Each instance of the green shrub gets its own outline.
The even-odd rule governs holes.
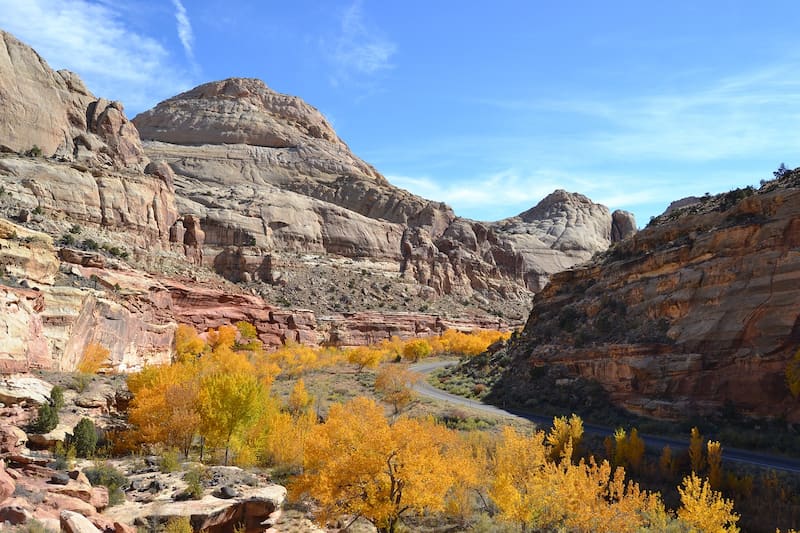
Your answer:
[[[57,385],[52,388],[50,396],[50,404],[54,407],[57,412],[61,410],[65,406],[64,395],[63,396],[64,389],[60,386]]]
[[[44,434],[50,432],[58,425],[59,419],[57,410],[49,403],[44,403],[39,408],[37,417],[30,426],[31,430],[35,433]]]
[[[74,236],[68,233],[64,233],[60,239],[60,243],[67,246],[71,246],[75,244],[75,240]]]
[[[99,246],[97,242],[92,239],[85,239],[82,243],[82,244],[85,249],[94,251],[98,250]]]
[[[88,418],[84,417],[78,422],[73,431],[72,441],[74,442],[76,452],[79,457],[89,457],[94,453],[98,439],[96,429],[94,423]]]
[[[159,460],[159,470],[163,473],[175,472],[179,469],[180,465],[179,460],[179,456],[178,451],[173,449],[165,451],[161,456]]]
[[[92,485],[101,485],[108,488],[109,496],[109,505],[116,505],[125,501],[125,496],[122,488],[127,485],[128,481],[125,475],[117,469],[108,463],[105,462],[95,463],[95,466],[85,469],[83,472],[89,480]]]
[[[184,476],[184,480],[187,484],[186,493],[190,495],[192,499],[198,500],[203,497],[203,487],[202,480],[205,473],[203,469],[195,467],[186,472]]]
[[[44,212],[42,208],[42,207],[37,205],[37,207],[33,209],[32,213],[36,215],[42,215]]]
[[[79,234],[82,230],[82,229],[79,225],[75,224],[74,225],[73,224],[69,230],[70,235],[71,234]]]
[[[38,145],[34,144],[29,150],[25,152],[25,155],[31,157],[41,157],[43,153],[41,149]]]

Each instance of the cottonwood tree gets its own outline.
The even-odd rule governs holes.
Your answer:
[[[248,425],[258,419],[265,395],[263,387],[257,377],[251,373],[224,373],[210,374],[201,381],[198,396],[198,410],[200,418],[200,431],[211,443],[225,443],[225,466],[228,462],[231,439],[237,430],[245,429]]]
[[[312,428],[306,443],[303,472],[290,487],[294,495],[309,494],[318,502],[321,510],[319,518],[323,521],[330,517],[344,514],[367,519],[382,533],[395,532],[405,514],[437,512],[444,509],[446,496],[458,479],[457,466],[451,455],[464,448],[457,446],[458,440],[453,432],[428,420],[400,419],[390,426],[380,406],[370,399],[359,397],[347,403],[332,406],[326,422]]]
[[[678,511],[678,518],[685,522],[695,530],[707,533],[736,533],[741,531],[736,525],[740,516],[733,511],[733,501],[723,498],[721,494],[713,490],[707,480],[702,479],[692,472],[678,488],[682,504]]]
[[[376,377],[374,388],[383,399],[385,401],[393,406],[395,414],[399,413],[409,404],[415,399],[415,393],[411,387],[421,379],[421,375],[410,370],[406,366],[395,364],[388,364],[380,371]]]

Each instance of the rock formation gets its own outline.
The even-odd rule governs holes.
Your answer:
[[[77,75],[64,69],[55,73],[36,52],[6,32],[0,30],[0,100],[3,104],[0,126],[0,148],[14,152],[30,151],[33,155],[56,156],[72,161],[83,161],[98,164],[138,168],[144,167],[146,160],[136,128],[125,117],[121,103],[96,98],[85,86]]]
[[[800,172],[795,171],[757,190],[743,189],[685,204],[655,219],[648,227],[587,264],[553,275],[550,284],[534,298],[534,307],[522,335],[510,349],[516,361],[497,393],[516,396],[515,401],[524,401],[525,383],[535,367],[562,367],[568,374],[598,381],[619,405],[645,415],[676,418],[691,412],[711,412],[727,403],[745,414],[800,420],[796,399],[791,398],[783,376],[788,362],[797,350],[800,333]]]
[[[636,231],[630,214],[618,213],[613,220],[607,209],[581,196],[558,191],[524,214],[498,223],[482,223],[456,217],[448,206],[418,197],[390,185],[375,169],[353,155],[318,111],[298,98],[273,92],[261,80],[235,78],[202,85],[165,101],[134,119],[151,158],[167,161],[175,173],[179,211],[197,216],[205,233],[205,262],[229,279],[237,281],[258,279],[264,253],[316,253],[392,261],[405,278],[434,289],[434,294],[483,294],[492,298],[526,299],[531,291],[539,290],[549,275],[591,257],[593,253],[606,249],[614,238],[621,239]]]
[[[203,329],[242,319],[254,322],[263,341],[271,346],[286,341],[355,345],[396,335],[411,336],[453,327],[505,324],[473,312],[501,314],[502,305],[511,305],[517,317],[526,309],[531,292],[539,290],[552,273],[585,260],[636,228],[629,216],[616,214],[580,195],[557,191],[525,214],[492,224],[458,218],[447,205],[426,200],[390,185],[374,168],[354,155],[319,112],[298,98],[273,92],[258,80],[238,78],[209,83],[170,99],[128,122],[121,104],[92,96],[75,73],[52,71],[37,53],[6,33],[0,33],[0,73],[0,251],[0,371],[9,372],[42,369],[74,370],[87,344],[98,343],[110,349],[108,367],[125,371],[168,359],[176,323],[186,321]],[[328,301],[313,311],[283,311],[263,298],[274,287],[289,294],[300,289],[291,283],[311,279],[308,302]],[[473,301],[481,303],[460,321],[441,312],[468,308]],[[388,303],[383,314],[362,312],[372,302]],[[201,267],[206,267],[247,289],[223,283]],[[450,298],[431,314],[424,311],[444,294]],[[347,262],[351,273],[346,286],[339,275]],[[321,294],[320,272],[332,276]],[[150,158],[146,157],[136,126],[141,129]]]

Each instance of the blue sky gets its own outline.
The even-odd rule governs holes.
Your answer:
[[[573,1],[569,2],[519,1],[318,0],[271,1],[175,0],[0,0],[0,26],[35,47],[53,67],[76,70],[95,94],[123,101],[130,117],[168,97],[206,81],[235,76],[259,77],[277,91],[297,95],[321,110],[355,153],[375,166],[395,184],[432,199],[448,202],[461,215],[485,221],[516,215],[556,188],[579,192],[611,207],[634,211],[640,227],[677,198],[757,184],[783,162],[794,168],[800,143],[800,55],[794,22],[800,18],[800,1]]]

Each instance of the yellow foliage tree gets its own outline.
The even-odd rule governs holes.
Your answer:
[[[87,345],[77,366],[77,370],[82,373],[91,374],[96,374],[107,360],[110,354],[110,350],[98,343],[91,343]]]
[[[303,473],[290,487],[293,495],[310,494],[320,504],[322,521],[331,516],[346,514],[367,519],[382,533],[396,531],[403,515],[409,512],[425,513],[443,510],[446,495],[455,482],[456,477],[450,456],[457,440],[452,432],[427,420],[400,419],[390,426],[379,405],[361,396],[347,403],[332,406],[326,423],[313,427],[306,442]]]
[[[385,356],[385,351],[371,347],[358,347],[347,351],[347,359],[349,363],[354,364],[357,368],[358,372],[360,372],[365,368],[374,368],[378,366]]]
[[[298,416],[307,411],[313,402],[313,397],[308,392],[302,379],[299,379],[293,387],[288,399],[287,406],[290,413],[294,416]]]
[[[144,443],[163,443],[172,448],[178,448],[187,455],[200,420],[197,408],[198,377],[195,364],[188,363],[148,367],[138,373],[128,377],[128,388],[134,396],[128,413],[129,422],[137,427],[136,436]]]
[[[717,490],[721,489],[723,477],[722,462],[722,449],[720,441],[708,441],[707,444],[708,480],[709,484],[713,489]]]
[[[388,364],[380,371],[376,377],[374,387],[384,400],[392,405],[396,414],[398,413],[414,400],[415,394],[412,388],[414,384],[421,379],[421,375],[410,370],[403,365],[393,364]]]
[[[228,463],[231,438],[236,431],[243,430],[258,419],[265,397],[263,386],[254,373],[229,373],[225,372],[208,375],[201,381],[198,396],[198,410],[200,417],[200,432],[213,443],[225,444],[225,465]]]
[[[540,432],[528,437],[521,435],[513,429],[506,427],[495,451],[495,466],[494,479],[489,493],[499,510],[501,519],[518,523],[522,528],[559,529],[584,532],[635,532],[647,527],[662,531],[670,519],[658,495],[641,491],[635,483],[624,483],[624,468],[613,470],[607,460],[597,465],[592,457],[587,464],[582,459],[577,465],[566,459],[572,455],[571,444],[565,445],[560,463],[549,460],[553,452],[545,442],[544,434]]]
[[[489,495],[499,509],[501,519],[519,524],[524,530],[527,526],[538,524],[543,511],[541,503],[547,490],[542,474],[550,451],[544,446],[544,432],[538,432],[527,437],[510,427],[504,427],[501,439],[494,452],[494,470]]]
[[[740,518],[733,510],[733,502],[722,497],[720,493],[713,490],[708,482],[702,479],[693,472],[689,476],[685,477],[682,484],[678,489],[681,500],[681,506],[678,511],[678,517],[693,528],[704,533],[735,533],[740,531],[736,524]]]
[[[317,366],[319,352],[311,347],[289,341],[279,349],[269,355],[270,361],[278,365],[282,371],[291,376],[297,376],[313,369]]]
[[[564,417],[554,417],[553,421],[553,425],[546,437],[546,441],[550,448],[550,459],[556,461],[560,459],[569,445],[571,451],[578,447],[583,435],[583,424],[582,419],[573,413],[570,418]],[[572,460],[571,453],[566,460]]]
[[[207,346],[206,342],[199,336],[197,332],[192,326],[184,324],[179,324],[175,334],[175,359],[180,362],[190,359],[196,359],[203,353]]]
[[[433,351],[429,342],[425,339],[413,339],[406,342],[403,348],[403,358],[409,361],[416,362],[425,357],[429,356]]]
[[[705,455],[704,457],[705,443],[704,438],[697,427],[693,427],[691,431],[689,450],[690,465],[693,472],[699,473],[705,468],[706,462]]]

